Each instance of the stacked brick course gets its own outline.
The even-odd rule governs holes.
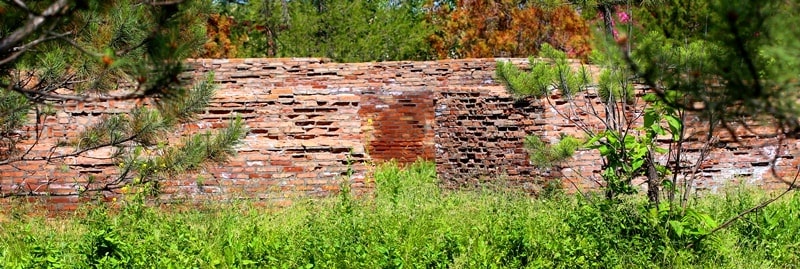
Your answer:
[[[456,88],[444,89],[437,92],[435,113],[437,120],[436,137],[438,172],[445,183],[452,186],[467,185],[500,176],[510,179],[531,179],[535,177],[535,169],[529,164],[526,151],[521,147],[526,133],[540,130],[543,123],[540,119],[544,108],[541,104],[527,100],[517,100],[507,95],[503,86],[485,86],[473,88]]]
[[[356,190],[369,189],[368,163],[393,159],[406,163],[422,158],[436,161],[438,173],[446,186],[460,186],[478,180],[490,180],[502,177],[522,184],[535,183],[542,177],[565,176],[573,186],[584,189],[596,188],[600,164],[599,157],[594,151],[580,151],[568,165],[553,171],[539,171],[529,164],[522,143],[525,133],[535,133],[552,140],[562,133],[580,134],[574,123],[558,114],[567,104],[554,95],[550,104],[537,100],[517,100],[511,97],[493,79],[495,59],[338,64],[311,58],[287,59],[202,59],[189,61],[186,77],[200,79],[212,72],[219,89],[210,106],[197,122],[185,125],[169,142],[178,142],[180,133],[203,131],[225,127],[233,117],[242,116],[250,130],[234,158],[224,165],[211,165],[196,174],[163,182],[163,199],[217,199],[254,198],[271,201],[282,201],[292,197],[325,195],[337,191],[342,180],[348,178]],[[87,197],[78,195],[80,187],[90,181],[101,182],[113,179],[117,172],[116,164],[99,158],[111,152],[100,152],[48,161],[47,157],[71,152],[69,148],[50,149],[57,144],[110,114],[128,111],[135,103],[110,101],[90,104],[66,102],[57,105],[58,114],[42,118],[41,137],[27,157],[39,160],[0,165],[0,194],[34,194],[49,200],[52,209],[72,209]],[[731,179],[742,179],[755,182],[778,182],[769,178],[764,157],[774,157],[781,171],[789,171],[795,164],[798,140],[777,141],[778,136],[766,134],[756,135],[738,134],[739,141],[720,133],[721,139],[708,161],[700,169],[703,177],[696,182],[699,187],[714,188]],[[579,104],[599,106],[597,96],[579,96]],[[38,129],[32,123],[28,130],[30,138],[19,145],[24,148],[34,144],[34,132]],[[114,190],[97,193],[107,199],[118,195]],[[526,60],[510,59],[520,65]],[[696,136],[702,136],[699,126]]]

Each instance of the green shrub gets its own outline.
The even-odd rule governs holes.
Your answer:
[[[438,188],[434,164],[420,162],[403,168],[394,163],[380,164],[375,172],[375,196],[362,198],[337,196],[325,199],[300,200],[283,209],[256,207],[245,203],[215,204],[188,210],[151,207],[135,202],[113,210],[93,204],[63,220],[17,214],[0,225],[0,267],[5,268],[268,268],[478,268],[667,268],[710,267],[716,268],[799,267],[800,224],[795,221],[800,217],[800,197],[793,195],[739,221],[729,228],[696,242],[702,233],[764,199],[766,193],[742,188],[700,198],[682,215],[668,214],[673,211],[649,206],[644,196],[625,196],[618,202],[610,202],[601,198],[562,195],[544,199],[535,199],[520,192],[487,188],[473,191],[443,191]]]

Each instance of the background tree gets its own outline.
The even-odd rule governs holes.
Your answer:
[[[794,25],[800,22],[797,12],[800,4],[790,1],[677,1],[664,1],[662,5],[638,7],[626,6],[627,21],[626,25],[616,25],[606,32],[611,36],[616,31],[625,30],[628,36],[599,46],[604,56],[592,60],[596,63],[611,63],[611,71],[600,72],[597,85],[588,84],[587,90],[593,90],[605,101],[606,111],[594,115],[607,117],[600,132],[587,132],[590,138],[586,145],[599,151],[604,158],[603,176],[608,199],[618,194],[631,193],[630,177],[646,176],[652,212],[661,218],[656,222],[669,228],[671,233],[659,235],[664,238],[681,239],[687,246],[697,246],[708,236],[765,207],[794,189],[800,168],[792,175],[776,168],[787,137],[796,137],[800,130],[798,120],[798,70],[800,62],[797,53],[800,43],[793,37],[800,33]],[[695,172],[718,134],[718,125],[735,138],[743,133],[775,137],[777,151],[769,161],[774,177],[787,183],[787,189],[718,225],[708,215],[692,210],[686,202],[692,187],[692,176],[684,176],[682,188],[678,187],[677,174],[686,175],[687,169],[680,157],[687,136],[683,128],[687,113],[692,113],[707,129],[705,137],[692,137],[704,143],[694,167]],[[555,85],[565,95],[574,92],[568,83],[558,83],[571,76],[547,75],[554,70],[540,68],[533,59],[532,74],[521,72],[505,64],[499,65],[498,76],[516,94],[543,96],[540,72],[555,79]],[[625,86],[633,82],[645,84],[652,94],[645,96],[646,107],[639,116],[628,117],[627,98],[631,95]],[[699,219],[708,228],[686,234],[683,229],[686,219]],[[654,139],[669,134],[671,138],[670,152],[659,148]],[[752,123],[769,123],[775,131],[754,130],[750,128]],[[653,154],[670,153],[667,164],[654,163]],[[682,191],[679,210],[674,210],[676,191]],[[624,119],[620,125],[609,124],[608,116]],[[667,203],[660,203],[660,193],[663,189],[668,195]],[[665,171],[673,174],[672,180],[664,180]],[[559,57],[553,57],[558,71]],[[637,117],[642,117],[642,124],[636,122]]]
[[[430,36],[429,41],[438,58],[508,57],[525,57],[537,54],[541,46],[546,43],[565,52],[571,57],[586,57],[590,51],[590,32],[587,24],[573,8],[555,1],[481,0],[462,0],[460,1],[434,1],[429,4],[429,19],[436,28],[435,34]]]
[[[497,0],[434,1],[426,0],[379,0],[375,1],[309,0],[296,1],[276,0],[253,0],[249,1],[214,1],[215,13],[208,20],[208,41],[204,57],[326,57],[339,61],[416,60],[481,57],[523,57],[537,53],[540,46],[546,43],[566,52],[572,57],[584,58],[589,54],[591,36],[587,21],[574,9],[561,0],[539,1]]]
[[[724,126],[734,122],[746,124],[739,119],[756,117],[772,119],[787,135],[798,131],[798,78],[794,71],[798,69],[797,49],[800,43],[792,38],[799,33],[795,26],[800,20],[797,15],[798,4],[791,1],[744,1],[733,3],[721,1],[701,1],[697,6],[706,7],[708,12],[704,14],[688,13],[671,23],[662,23],[657,27],[648,27],[650,38],[659,41],[642,44],[640,50],[627,55],[631,68],[662,96],[677,92],[685,95],[686,100],[671,100],[674,105],[686,107],[701,112],[705,115],[718,117]],[[696,55],[694,68],[679,69],[664,68],[684,59],[672,56],[674,52],[664,53],[657,50],[658,46],[669,46],[675,51],[690,47],[699,48],[703,53]],[[664,17],[675,16],[665,12],[649,12],[650,18],[657,22],[665,22]],[[688,7],[685,2],[675,1],[667,6],[673,9],[684,9]],[[679,26],[691,31],[675,31]]]
[[[251,1],[219,1],[215,3],[213,14],[208,18],[207,31],[208,41],[205,45],[205,51],[202,57],[212,58],[253,57],[273,57],[277,55],[278,45],[277,38],[280,33],[288,29],[290,25],[289,4],[287,0],[253,0]]]
[[[24,161],[38,161],[57,162],[71,156],[87,156],[100,149],[115,148],[112,158],[120,163],[119,178],[105,184],[88,186],[88,191],[118,188],[131,183],[156,187],[160,178],[194,169],[207,161],[222,161],[235,152],[232,148],[244,134],[244,124],[238,120],[231,123],[230,127],[214,135],[204,134],[190,135],[179,145],[169,145],[160,138],[205,109],[214,92],[212,81],[204,81],[192,86],[194,82],[181,79],[183,59],[198,52],[205,40],[203,22],[206,12],[203,3],[195,1],[143,1],[131,0],[109,1],[16,1],[0,1],[0,124],[3,140],[0,150],[3,164]],[[110,116],[60,145],[72,150],[68,154],[31,157],[29,148],[18,148],[15,143],[27,134],[17,130],[31,121],[37,138],[42,134],[38,125],[58,107],[69,101],[90,103],[109,100],[134,101],[138,104],[129,113]],[[4,195],[28,195],[34,193],[25,189]]]
[[[432,58],[425,40],[431,31],[430,26],[425,22],[423,4],[421,0],[390,1],[386,0],[377,1],[313,0],[294,1],[276,0],[255,0],[242,4],[221,4],[216,6],[221,17],[213,17],[209,24],[214,29],[218,28],[233,40],[228,46],[222,37],[219,41],[213,40],[207,47],[236,52],[219,55],[243,57],[325,57],[344,62],[400,60],[422,60]],[[212,48],[207,55],[214,56]]]

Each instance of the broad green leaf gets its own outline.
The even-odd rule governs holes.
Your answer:
[[[643,96],[643,100],[646,102],[655,102],[659,100],[658,96],[652,93],[648,93]]]
[[[603,137],[602,133],[599,133],[595,135],[585,143],[583,144],[587,147],[591,147],[595,145]]]
[[[668,222],[673,231],[675,232],[678,237],[682,237],[683,235],[684,228],[683,227],[683,223],[679,221],[672,220]]]
[[[665,118],[669,126],[670,130],[673,135],[673,141],[674,139],[676,141],[680,139],[680,134],[682,126],[682,125],[681,121],[677,118],[671,115],[666,115]]]
[[[607,145],[603,144],[605,145],[600,145],[598,148],[599,151],[602,156],[606,156],[610,154],[611,152],[611,150]]]
[[[649,127],[653,125],[656,121],[657,123],[658,116],[653,108],[649,108],[645,110],[645,111],[643,119],[643,124],[645,127]]]
[[[644,163],[644,159],[636,159],[638,160],[634,160],[631,165],[632,170],[637,170],[642,167],[642,166]]]
[[[657,124],[655,124],[651,126],[651,128],[655,134],[660,135],[665,135],[666,133],[664,129],[659,125]]]
[[[606,140],[607,138],[608,143],[613,145],[618,143],[620,141],[615,133],[607,132],[605,134]]]

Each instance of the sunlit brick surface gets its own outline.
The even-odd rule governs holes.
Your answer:
[[[161,186],[164,200],[224,200],[247,198],[281,202],[293,197],[321,196],[336,192],[346,177],[358,193],[374,186],[368,173],[370,164],[393,159],[406,163],[422,158],[436,161],[438,173],[445,186],[458,187],[483,181],[502,180],[534,191],[541,180],[564,177],[566,188],[594,189],[602,184],[598,175],[602,164],[596,151],[580,151],[561,167],[540,171],[529,164],[522,142],[526,133],[538,134],[552,142],[562,134],[584,136],[575,122],[601,127],[599,119],[580,111],[594,109],[603,117],[599,97],[581,94],[570,104],[554,93],[549,101],[511,98],[493,78],[495,59],[339,64],[319,59],[301,58],[296,59],[252,59],[190,60],[185,77],[200,79],[211,71],[220,88],[211,105],[198,121],[186,124],[167,141],[178,144],[181,134],[207,131],[224,127],[236,114],[244,119],[250,131],[238,149],[238,155],[225,164],[208,166],[197,174],[166,180]],[[41,137],[26,157],[39,160],[17,162],[0,166],[0,194],[34,194],[47,201],[52,209],[72,209],[82,201],[97,197],[109,200],[118,195],[118,189],[78,195],[82,185],[101,186],[117,176],[117,164],[106,158],[112,151],[94,151],[79,157],[47,159],[74,150],[66,147],[51,149],[60,141],[72,138],[87,126],[110,114],[128,111],[136,102],[106,102],[86,104],[65,102],[57,106],[58,114],[41,118]],[[754,124],[755,134],[734,125],[738,140],[724,130],[714,134],[719,137],[709,157],[697,167],[696,188],[715,189],[730,181],[744,181],[774,188],[785,186],[772,176],[771,165],[775,160],[777,175],[789,178],[797,165],[798,139],[779,140],[767,123]],[[688,117],[690,142],[682,146],[689,150],[682,160],[686,171],[694,171],[694,162],[705,139],[705,126]],[[18,145],[23,150],[34,144],[36,128],[31,121],[27,139]],[[627,112],[634,116],[641,111],[642,102]],[[523,66],[526,60],[512,59]]]

